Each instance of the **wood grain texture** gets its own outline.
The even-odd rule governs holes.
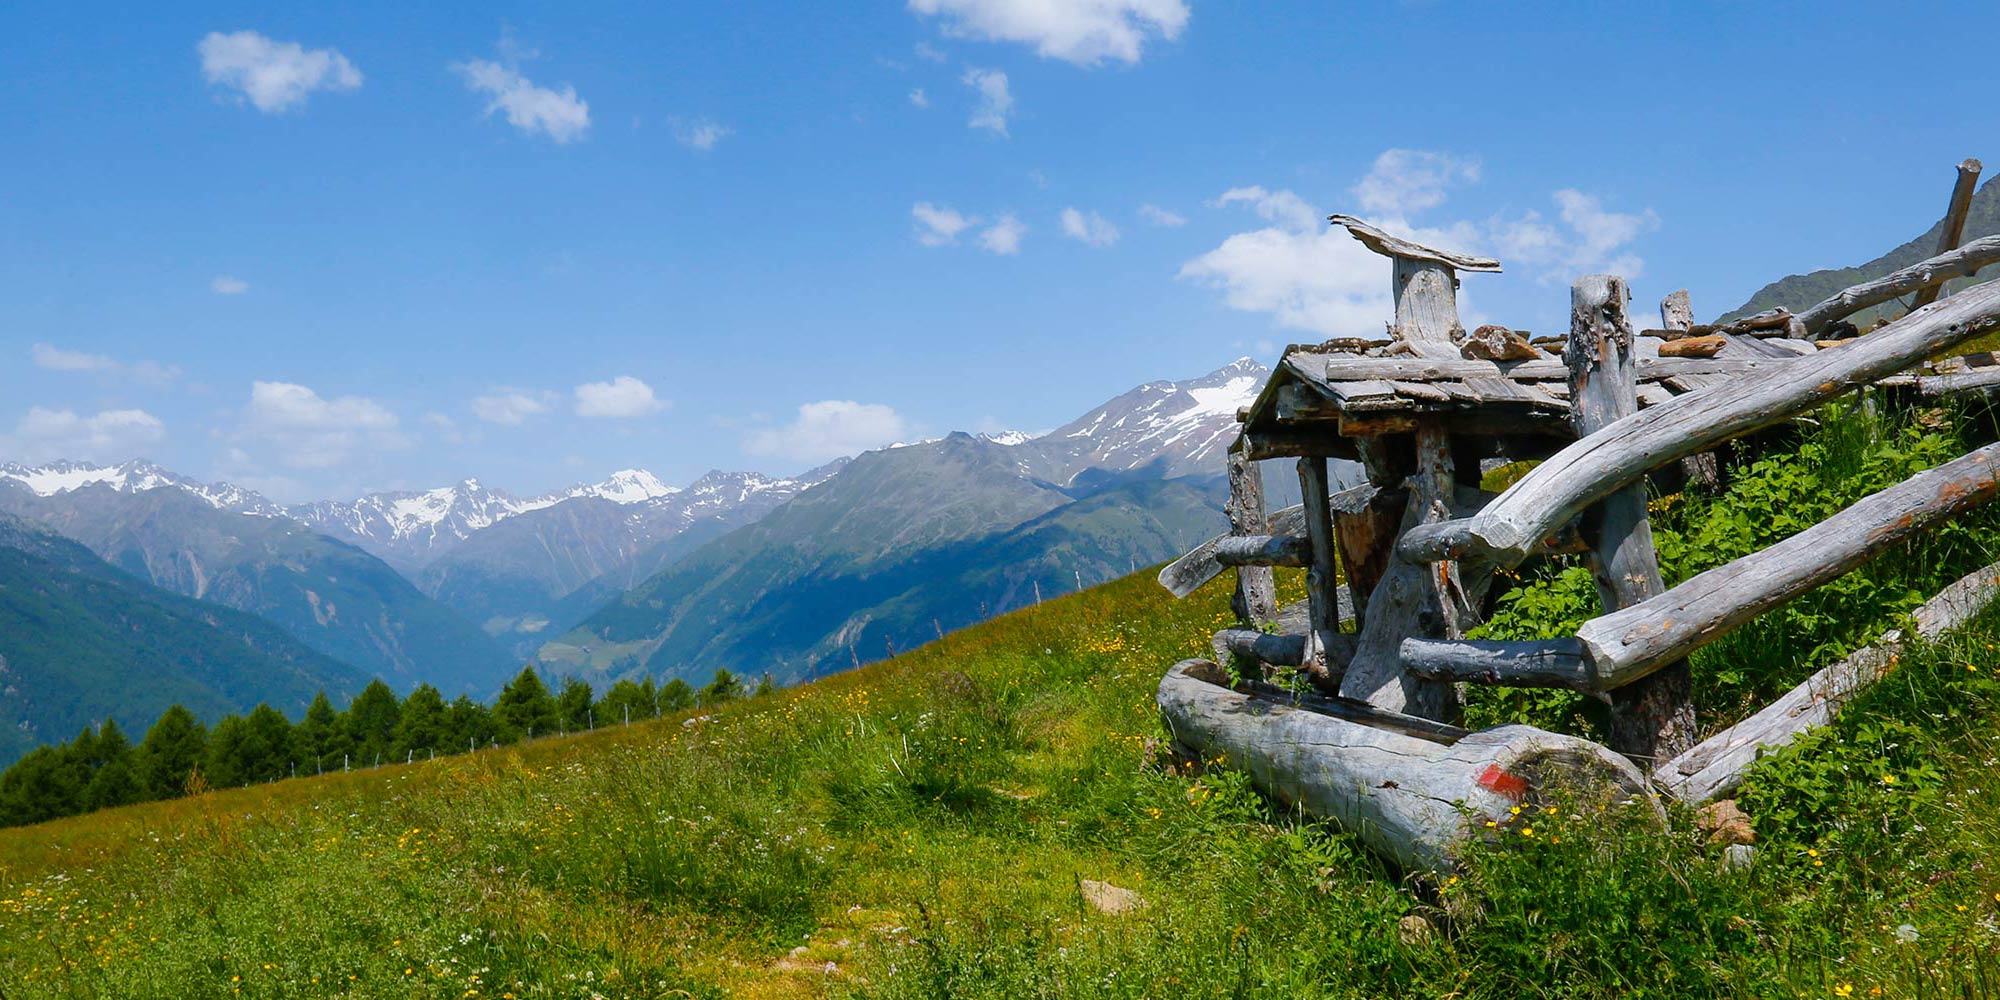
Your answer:
[[[1360,629],[1356,653],[1340,686],[1340,695],[1368,703],[1380,709],[1440,721],[1453,721],[1458,715],[1457,697],[1451,684],[1418,677],[1402,669],[1399,645],[1407,635],[1459,638],[1458,628],[1467,616],[1456,568],[1448,564],[1431,565],[1394,558],[1367,599],[1368,614]],[[1455,483],[1449,438],[1439,424],[1424,424],[1415,432],[1416,470],[1407,480],[1409,497],[1398,533],[1405,536],[1415,527],[1450,517]]]
[[[1308,457],[1297,460],[1304,511],[1304,536],[1307,540],[1306,576],[1309,615],[1304,666],[1322,682],[1337,689],[1344,664],[1335,664],[1328,652],[1336,641],[1340,620],[1336,589],[1340,584],[1330,504],[1331,496],[1327,459],[1320,457]]]
[[[1238,567],[1306,567],[1312,562],[1312,543],[1308,537],[1299,535],[1242,535],[1223,538],[1215,548],[1215,560],[1223,566]]]
[[[1447,741],[1313,709],[1280,697],[1236,691],[1213,682],[1219,671],[1207,661],[1185,661],[1167,672],[1155,698],[1174,743],[1185,753],[1248,774],[1255,785],[1279,801],[1336,822],[1376,852],[1408,870],[1449,871],[1469,840],[1486,834],[1486,822],[1501,823],[1515,806],[1534,806],[1546,790],[1557,788],[1629,812],[1646,823],[1663,824],[1664,818],[1643,777],[1628,762],[1592,742],[1518,725],[1479,731]]]
[[[1458,270],[1497,273],[1501,271],[1500,263],[1496,259],[1430,248],[1396,237],[1360,219],[1342,214],[1329,215],[1330,223],[1344,227],[1357,240],[1374,252],[1389,257],[1440,263]]]
[[[1415,528],[1398,543],[1399,555],[1412,560],[1471,559],[1506,568],[1519,565],[1555,527],[1657,467],[1776,423],[1896,372],[2000,325],[2000,283],[1987,283],[1913,313],[1849,345],[1782,363],[1782,376],[1739,383],[1735,380],[1682,396],[1621,419],[1552,455],[1474,517]]]
[[[1456,279],[1450,266],[1433,261],[1397,257],[1393,265],[1395,333],[1417,356],[1454,357],[1459,356],[1459,343],[1465,334],[1459,324],[1456,306]],[[1393,395],[1393,388],[1383,383],[1362,383],[1380,386]]]
[[[1660,314],[1663,329],[1670,331],[1688,331],[1694,323],[1689,292],[1685,289],[1680,289],[1665,295],[1660,304]]]
[[[1939,285],[1952,278],[1972,275],[1985,266],[2000,261],[2000,234],[1974,240],[1957,249],[1937,255],[1879,278],[1852,286],[1802,311],[1798,316],[1805,338],[1815,337],[1837,322],[1857,312],[1933,285]]]
[[[1264,493],[1261,467],[1249,458],[1247,444],[1239,437],[1228,453],[1226,461],[1231,494],[1224,510],[1234,536],[1261,535],[1269,530]],[[1240,622],[1259,627],[1273,620],[1278,610],[1274,574],[1268,566],[1246,565],[1238,568],[1232,607]]]

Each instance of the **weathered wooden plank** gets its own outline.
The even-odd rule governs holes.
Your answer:
[[[1185,597],[1223,572],[1226,568],[1215,559],[1215,551],[1219,544],[1232,535],[1224,534],[1207,540],[1161,570],[1156,580],[1177,598]],[[1304,530],[1304,509],[1301,504],[1282,509],[1271,515],[1266,530],[1271,534],[1298,534]]]
[[[1579,438],[1587,436],[1637,411],[1636,370],[1629,348],[1632,340],[1628,289],[1622,278],[1606,275],[1580,277],[1572,288],[1572,324],[1565,359],[1571,370],[1571,419]],[[1615,609],[1633,606],[1664,591],[1648,517],[1646,484],[1641,480],[1614,492],[1585,515],[1585,536],[1593,541],[1589,560],[1602,608]],[[1644,767],[1691,747],[1696,731],[1688,663],[1681,659],[1614,693],[1607,745]]]
[[[1764,612],[1780,606],[1887,551],[1933,525],[1990,500],[2000,489],[2000,442],[1913,476],[1902,483],[1868,496],[1835,515],[1765,549],[1700,574],[1657,596],[1588,621],[1577,630],[1599,690],[1622,686],[1717,639]]]
[[[2000,386],[2000,369],[1989,368],[1980,370],[1934,376],[1919,376],[1914,380],[1920,392],[1929,395],[1934,395],[1965,391],[1990,391]]]
[[[1937,253],[1945,253],[1956,249],[1961,242],[1971,203],[1982,167],[1980,160],[1969,158],[1957,165],[1954,186],[1943,221]],[[1912,299],[1912,312],[1936,301],[1943,289],[1942,283],[1921,288]]]
[[[1307,582],[1309,618],[1303,666],[1328,686],[1337,689],[1340,671],[1345,667],[1333,661],[1327,653],[1335,644],[1340,625],[1338,601],[1335,589],[1339,584],[1337,553],[1330,506],[1331,494],[1327,463],[1324,458],[1307,457],[1299,459],[1298,466],[1304,511],[1304,536],[1308,539]]]
[[[1485,378],[1506,378],[1518,381],[1563,381],[1567,370],[1559,360],[1502,363],[1459,358],[1357,358],[1352,356],[1300,354],[1288,358],[1286,363],[1300,379],[1316,384],[1376,380],[1391,380],[1433,382],[1448,379]],[[1641,357],[1638,367],[1640,379],[1658,379],[1677,374],[1745,374],[1764,371],[1795,362],[1787,357],[1703,358]]]
[[[1358,647],[1339,689],[1341,696],[1363,701],[1382,709],[1439,721],[1452,721],[1457,715],[1456,693],[1450,684],[1420,678],[1403,671],[1398,647],[1404,636],[1428,634],[1457,639],[1463,610],[1450,604],[1464,595],[1455,592],[1457,579],[1452,567],[1420,564],[1393,558],[1367,599],[1368,612],[1360,627]],[[1409,497],[1398,532],[1405,536],[1415,526],[1450,517],[1455,481],[1449,438],[1439,424],[1423,424],[1415,431],[1416,471],[1408,478]]]
[[[1266,510],[1261,467],[1249,458],[1247,444],[1240,437],[1228,452],[1226,464],[1230,487],[1230,496],[1225,508],[1232,536],[1260,535],[1270,530]],[[1278,610],[1274,574],[1270,567],[1262,566],[1242,566],[1237,569],[1236,588],[1232,598],[1232,607],[1240,621],[1257,628],[1273,620]]]
[[[1831,722],[1846,704],[1894,667],[1906,638],[1900,631],[1891,631],[1875,644],[1858,651],[1821,670],[1759,712],[1713,736],[1658,768],[1653,775],[1655,782],[1676,798],[1693,806],[1728,795],[1738,789],[1751,765],[1763,754],[1784,747],[1803,734]],[[1918,608],[1912,615],[1917,637],[1932,641],[1970,620],[2000,594],[2000,562],[1961,578]]]
[[[1594,678],[1579,641],[1572,637],[1543,640],[1483,640],[1410,637],[1399,643],[1399,656],[1405,668],[1416,675],[1436,680],[1522,687],[1548,687],[1594,693]]]
[[[1388,382],[1399,395],[1407,398],[1429,402],[1444,402],[1453,399],[1452,393],[1443,388],[1444,384],[1397,380]]]
[[[1500,263],[1496,259],[1430,248],[1396,237],[1360,219],[1342,214],[1328,216],[1331,223],[1342,226],[1358,241],[1374,252],[1388,257],[1440,263],[1459,270],[1496,273],[1501,271]]]
[[[1246,535],[1228,537],[1221,540],[1215,548],[1215,560],[1224,566],[1235,567],[1303,567],[1311,563],[1311,542],[1306,536],[1292,535]]]
[[[1306,648],[1306,636],[1302,634],[1274,634],[1252,629],[1225,629],[1215,633],[1214,643],[1219,651],[1277,666],[1300,666],[1305,662]],[[1347,640],[1345,653],[1351,656],[1351,636],[1343,635]],[[1329,658],[1338,658],[1339,650],[1329,650]]]
[[[1353,596],[1356,618],[1365,623],[1368,614],[1367,601],[1384,574],[1393,555],[1397,527],[1401,522],[1408,495],[1406,489],[1378,489],[1367,502],[1356,509],[1335,511],[1335,536],[1340,565],[1344,568],[1349,591]]]
[[[1955,250],[1940,254],[1877,279],[1852,286],[1804,310],[1798,315],[1807,339],[1815,337],[1838,321],[1863,310],[1923,288],[1941,284],[1952,278],[1973,275],[1983,267],[2000,261],[2000,234],[1974,240]]]
[[[1394,333],[1418,356],[1458,357],[1458,339],[1464,334],[1458,323],[1456,304],[1457,281],[1450,266],[1436,261],[1396,257],[1392,265],[1395,318]]]
[[[2000,325],[2000,283],[1987,283],[1913,313],[1842,348],[1771,365],[1781,366],[1782,374],[1746,384],[1735,381],[1642,410],[1564,448],[1538,466],[1473,518],[1416,527],[1399,542],[1399,554],[1412,560],[1475,559],[1506,567],[1518,565],[1553,528],[1654,468],[1773,424],[1900,370]]]
[[[1670,293],[1662,299],[1659,309],[1663,329],[1671,331],[1688,331],[1693,325],[1693,316],[1690,296],[1687,289],[1680,289]]]
[[[1256,786],[1279,801],[1336,822],[1370,848],[1408,869],[1445,871],[1454,865],[1465,843],[1486,832],[1486,824],[1506,821],[1514,807],[1535,805],[1545,791],[1559,788],[1657,825],[1665,820],[1642,775],[1623,759],[1592,742],[1517,725],[1478,731],[1446,742],[1419,734],[1420,719],[1404,732],[1362,714],[1337,702],[1295,701],[1278,694],[1242,693],[1219,685],[1220,671],[1207,661],[1185,661],[1166,672],[1155,698],[1174,742],[1183,752],[1248,774]]]

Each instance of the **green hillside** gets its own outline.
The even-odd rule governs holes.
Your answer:
[[[341,696],[357,692],[366,680],[356,669],[308,649],[279,628],[249,614],[164,592],[109,566],[80,545],[0,516],[0,766],[38,745],[67,739],[86,726],[111,717],[141,727],[176,702],[209,719],[267,702],[296,716],[319,689]]]
[[[1151,699],[1160,674],[1229,618],[1221,583],[1175,603],[1143,572],[978,625],[883,663],[710,711],[429,762],[287,781],[0,831],[0,991],[11,996],[146,997],[1442,997],[1992,996],[2000,975],[2000,787],[1990,779],[2000,748],[2000,617],[1990,611],[1941,644],[1913,649],[1832,728],[1762,762],[1739,797],[1758,838],[1755,864],[1735,869],[1682,812],[1661,835],[1550,804],[1476,848],[1450,879],[1413,879],[1384,867],[1342,833],[1257,796],[1241,777],[1167,754]],[[1660,497],[1661,547],[1675,576],[1799,528],[1827,506],[1952,453],[1955,435],[1863,411],[1828,410],[1789,452],[1738,469],[1726,495]],[[2000,521],[1988,511],[1843,581],[1694,661],[1710,728],[1755,702],[1887,627],[1942,579],[1994,556]],[[1558,631],[1591,585],[1560,566],[1527,575],[1502,602],[1497,625]],[[1574,705],[1480,697],[1472,710],[1490,716],[1558,717]]]
[[[1856,266],[1791,275],[1764,286],[1744,304],[1718,318],[1716,322],[1727,322],[1779,306],[1797,312],[1853,285],[1873,279],[1934,256],[1943,230],[1941,218],[1922,234],[1875,259]],[[1962,239],[1966,241],[2000,232],[2000,185],[1991,179],[1974,194]],[[1894,318],[1904,311],[1901,306],[1891,303],[1857,313],[1850,320],[1865,330],[1878,317]],[[1989,266],[1970,278],[1960,278],[1946,284],[1947,289],[1956,289],[2000,276],[2000,266]]]

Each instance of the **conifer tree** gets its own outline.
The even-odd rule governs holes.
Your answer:
[[[88,762],[92,772],[81,796],[81,806],[84,811],[120,806],[141,800],[144,796],[135,772],[133,747],[113,719],[108,719],[99,727],[94,744],[92,757]]]
[[[247,781],[267,781],[290,776],[296,767],[297,757],[294,751],[291,724],[282,713],[268,705],[260,703],[245,720],[246,736],[243,753]]]
[[[593,691],[589,684],[573,677],[565,679],[556,700],[559,724],[571,732],[581,731],[590,728],[593,708]]]
[[[744,692],[744,687],[740,679],[725,668],[718,668],[710,684],[706,685],[699,693],[699,703],[703,708],[721,704],[741,697]]]
[[[138,780],[146,796],[157,799],[177,797],[183,793],[189,774],[203,764],[207,749],[207,731],[185,707],[176,704],[169,707],[148,731],[135,756]]]
[[[455,753],[486,745],[498,736],[491,711],[486,706],[460,694],[450,705],[440,752],[448,751]]]
[[[320,773],[330,768],[338,771],[344,755],[351,754],[352,747],[345,720],[334,708],[325,692],[321,691],[315,696],[301,722],[294,730],[295,749],[299,758],[300,773]]]
[[[693,707],[696,703],[696,693],[685,680],[675,677],[660,687],[657,696],[657,704],[661,715],[669,714]]]
[[[767,672],[761,678],[752,695],[759,698],[775,693],[777,686],[772,675]]]
[[[394,744],[394,735],[400,712],[400,701],[389,687],[378,678],[371,681],[351,703],[346,712],[356,765],[372,765],[379,756],[386,759]]]
[[[0,776],[0,824],[15,825],[35,823],[75,813],[80,805],[77,788],[71,782],[67,747],[45,745],[30,752]]]
[[[434,750],[445,752],[464,749],[464,742],[445,742],[450,725],[449,709],[438,689],[428,684],[420,684],[402,704],[393,742],[393,751],[398,759],[408,759],[411,754],[424,754]]]
[[[218,721],[209,734],[206,753],[201,769],[209,785],[215,788],[228,788],[243,785],[249,780],[248,740],[249,736],[247,724],[243,717],[231,714]]]
[[[493,712],[503,738],[510,740],[526,738],[555,731],[558,723],[556,702],[532,666],[527,666],[502,690]]]

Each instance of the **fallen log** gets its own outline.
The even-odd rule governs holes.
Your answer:
[[[1511,568],[1535,552],[1540,541],[1589,506],[1658,467],[1782,421],[1854,389],[1903,370],[1925,358],[2000,325],[2000,283],[1988,283],[1915,312],[1839,350],[1821,352],[1782,364],[1780,376],[1751,385],[1734,380],[1671,399],[1623,418],[1557,452],[1472,517],[1415,527],[1398,543],[1398,556],[1414,561],[1461,560]]]
[[[1310,539],[1301,535],[1245,535],[1222,538],[1214,548],[1214,557],[1220,565],[1233,567],[1256,566],[1274,566],[1299,567],[1307,565],[1312,555]]]
[[[1189,755],[1249,774],[1258,788],[1282,802],[1336,822],[1374,850],[1410,870],[1450,870],[1467,843],[1486,832],[1486,822],[1505,822],[1512,807],[1533,804],[1556,790],[1605,803],[1631,803],[1632,812],[1656,824],[1665,820],[1642,775],[1629,763],[1603,747],[1580,739],[1514,724],[1467,734],[1418,719],[1392,727],[1397,718],[1327,700],[1291,699],[1223,687],[1221,671],[1208,661],[1188,660],[1166,672],[1156,700],[1174,743]]]
[[[1806,337],[1814,337],[1852,314],[1912,292],[1939,285],[1953,278],[1972,275],[1986,266],[2000,261],[2000,234],[1975,240],[1957,249],[1937,255],[1877,279],[1851,286],[1797,314]]]
[[[1739,788],[1751,766],[1767,752],[1780,749],[1811,730],[1830,723],[1847,703],[1894,668],[1908,637],[1894,629],[1876,642],[1821,670],[1758,713],[1714,735],[1657,768],[1653,779],[1670,795],[1692,806],[1730,795]],[[1970,620],[2000,594],[2000,562],[1961,578],[1911,613],[1914,634],[1922,640],[1934,640]]]

